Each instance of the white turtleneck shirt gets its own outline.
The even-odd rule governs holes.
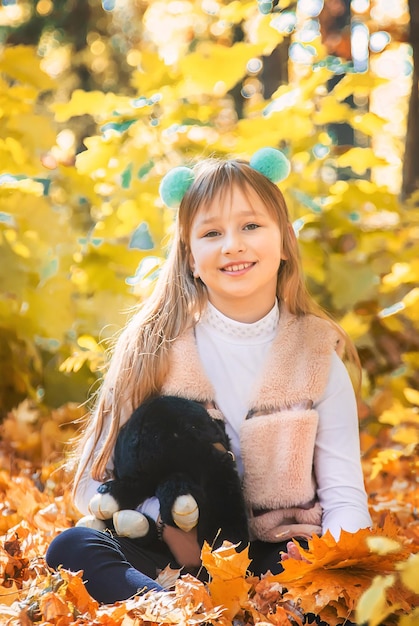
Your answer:
[[[342,528],[351,532],[371,525],[361,466],[357,409],[354,391],[346,367],[335,352],[332,357],[329,380],[322,398],[313,407],[319,413],[319,423],[315,446],[314,467],[317,484],[317,494],[323,510],[323,533],[328,529],[337,539]],[[255,382],[259,377],[276,334],[279,321],[279,309],[277,303],[265,317],[255,323],[244,323],[229,319],[209,303],[195,330],[198,351],[203,368],[215,391],[215,402],[225,418],[227,430],[240,475],[243,471],[239,439],[240,428],[250,408],[249,404]]]

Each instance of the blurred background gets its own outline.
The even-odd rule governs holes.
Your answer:
[[[38,0],[2,0],[0,12],[0,414],[3,439],[13,439],[15,448],[34,458],[54,457],[74,432],[73,419],[86,413],[85,401],[98,387],[109,348],[133,307],[148,294],[164,257],[175,213],[160,202],[157,186],[167,169],[211,154],[250,157],[260,146],[280,147],[289,157],[293,171],[281,185],[288,203],[301,248],[309,289],[321,305],[348,331],[359,349],[364,376],[360,413],[363,450],[374,476],[394,463],[403,463],[412,510],[417,506],[419,341],[419,124],[418,79],[419,5],[413,0],[168,0]]]

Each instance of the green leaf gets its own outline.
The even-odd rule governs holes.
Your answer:
[[[149,231],[148,225],[143,221],[134,232],[130,240],[129,244],[129,248],[136,248],[142,250],[150,250],[154,248],[154,243]]]

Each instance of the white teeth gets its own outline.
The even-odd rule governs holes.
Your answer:
[[[243,263],[239,264],[230,266],[224,268],[224,271],[239,271],[251,266],[251,263]]]

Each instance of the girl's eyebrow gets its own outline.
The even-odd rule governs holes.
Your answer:
[[[200,225],[204,225],[212,223],[216,221],[220,218],[220,215],[214,215],[212,216],[208,216],[204,218],[204,217],[200,219],[198,216],[197,221]],[[240,211],[239,216],[242,217],[250,217],[254,218],[258,216],[258,212],[254,210],[242,210],[244,211]]]

